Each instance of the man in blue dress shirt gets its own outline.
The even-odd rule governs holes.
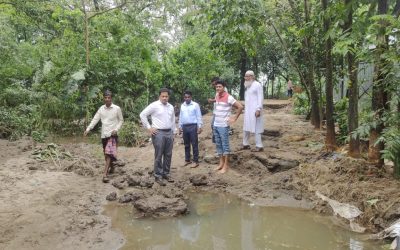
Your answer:
[[[179,121],[179,134],[183,133],[183,137],[185,148],[185,166],[191,164],[191,168],[196,168],[199,164],[198,136],[202,130],[202,118],[199,104],[193,101],[192,100],[192,91],[185,91],[184,96],[184,101],[181,106],[180,110]],[[193,150],[193,165],[191,159],[191,145]]]

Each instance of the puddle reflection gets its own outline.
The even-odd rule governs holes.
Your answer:
[[[122,206],[118,204],[108,204],[104,213],[112,218],[113,228],[121,231],[127,241],[121,249],[202,249],[213,249],[217,250],[232,249],[269,249],[273,250],[288,249],[332,249],[369,250],[381,248],[377,243],[363,240],[363,236],[349,232],[332,224],[329,218],[311,212],[282,208],[271,208],[252,206],[231,196],[224,194],[198,193],[190,195],[190,214],[184,217],[158,220],[152,219],[134,219],[132,206]]]

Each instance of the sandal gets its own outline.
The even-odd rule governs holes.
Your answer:
[[[102,182],[104,183],[108,183],[109,182],[109,178],[105,176],[102,178]]]
[[[260,147],[256,147],[256,148],[251,150],[251,152],[260,152],[264,151],[264,149]]]
[[[242,145],[239,150],[250,150],[250,145]]]
[[[191,161],[185,161],[184,167],[185,166],[186,166],[192,163]]]

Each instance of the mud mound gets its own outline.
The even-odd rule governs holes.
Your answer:
[[[295,182],[297,182],[302,189],[309,192],[319,192],[333,200],[353,205],[360,209],[364,213],[358,218],[358,222],[372,232],[377,232],[388,226],[391,222],[400,217],[400,199],[398,195],[400,186],[399,182],[393,179],[390,174],[386,173],[383,169],[379,169],[362,159],[354,159],[335,154],[329,158],[323,159],[311,164],[304,164],[300,165]],[[317,208],[324,212],[326,204],[316,199],[317,203]]]

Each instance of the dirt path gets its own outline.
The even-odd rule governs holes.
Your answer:
[[[0,156],[3,160],[0,166],[0,236],[0,249],[116,249],[123,244],[123,236],[111,230],[110,219],[101,214],[103,205],[107,202],[105,196],[114,191],[120,198],[126,193],[140,193],[146,196],[181,197],[184,190],[193,189],[231,193],[256,204],[268,206],[285,206],[333,213],[327,204],[315,196],[316,191],[338,201],[353,204],[364,212],[357,221],[368,230],[374,233],[400,217],[399,182],[392,180],[388,173],[382,170],[377,170],[362,160],[350,159],[339,153],[325,154],[323,148],[323,132],[314,130],[309,123],[302,118],[291,114],[292,107],[290,101],[274,100],[266,100],[265,105],[265,118],[264,152],[238,151],[242,140],[242,116],[234,126],[230,144],[234,152],[231,158],[232,167],[225,175],[217,174],[213,169],[216,165],[215,147],[211,142],[210,115],[204,115],[205,128],[200,137],[200,153],[202,161],[199,168],[183,167],[184,157],[184,149],[180,138],[176,138],[173,152],[172,177],[177,181],[164,187],[152,183],[151,173],[153,161],[153,149],[151,143],[139,148],[119,147],[119,157],[125,165],[117,168],[110,184],[101,184],[101,172],[103,163],[100,145],[92,145],[83,143],[62,145],[56,149],[57,154],[48,157],[45,145],[36,146],[29,140],[21,140],[17,142],[0,141]],[[136,177],[148,181],[143,186],[131,184]],[[34,159],[32,153],[37,151],[42,148],[41,159]],[[199,186],[193,186],[193,179],[202,180]],[[71,157],[63,156],[64,151]]]

